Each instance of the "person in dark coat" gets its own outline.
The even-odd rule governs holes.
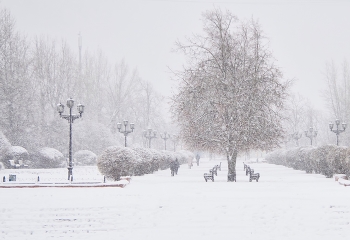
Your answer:
[[[178,161],[178,159],[175,159],[177,160],[171,162],[170,164],[171,176],[174,176],[175,174],[177,175],[179,167],[180,167],[180,165]]]
[[[178,170],[180,166],[178,159],[176,157],[175,164],[175,173],[177,176]]]

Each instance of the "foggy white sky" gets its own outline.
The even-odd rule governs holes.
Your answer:
[[[83,38],[83,50],[95,51],[99,48],[110,58],[111,62],[120,61],[123,57],[130,67],[137,67],[140,75],[143,79],[153,82],[157,90],[169,96],[171,92],[171,75],[168,68],[179,69],[184,62],[183,55],[171,52],[177,39],[183,39],[193,33],[201,33],[201,13],[206,10],[218,7],[229,10],[241,19],[247,19],[253,17],[259,20],[263,30],[270,41],[270,46],[279,65],[283,71],[286,78],[293,78],[297,80],[293,89],[308,97],[317,108],[324,107],[319,93],[323,87],[323,72],[327,61],[334,61],[339,67],[346,57],[350,62],[350,0],[296,0],[292,1],[284,0],[223,0],[219,1],[205,0],[170,0],[166,1],[156,0],[1,0],[1,6],[9,9],[16,20],[18,30],[25,33],[28,37],[45,35],[59,40],[64,38],[77,53],[78,51],[78,35],[80,31]]]

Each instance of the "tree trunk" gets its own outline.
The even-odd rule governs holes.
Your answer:
[[[228,169],[228,182],[232,182],[236,180],[236,161],[238,152],[235,150],[231,153],[227,153]]]

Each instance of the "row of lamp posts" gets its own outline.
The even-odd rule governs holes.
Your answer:
[[[69,151],[68,174],[68,180],[73,181],[73,176],[72,171],[73,167],[72,150],[72,125],[75,119],[81,118],[84,111],[84,105],[80,104],[77,105],[77,109],[80,114],[72,114],[72,109],[74,105],[74,100],[71,98],[69,98],[66,105],[69,109],[69,114],[63,114],[64,110],[64,105],[60,103],[57,106],[57,110],[61,118],[66,119],[69,123]],[[134,123],[129,124],[127,120],[123,120],[124,129],[122,129],[122,123],[117,123],[117,128],[120,133],[124,134],[125,140],[125,147],[127,147],[127,138],[128,134],[134,131]],[[340,119],[335,119],[336,129],[334,129],[334,123],[329,123],[330,130],[336,134],[336,142],[339,146],[339,134],[345,131],[347,126],[347,123],[342,123],[342,129],[339,128],[340,124]],[[149,142],[148,146],[151,148],[151,140],[157,137],[157,132],[152,130],[151,128],[146,129],[148,130],[144,130],[143,135]],[[305,136],[310,138],[311,146],[313,142],[313,138],[316,138],[317,134],[317,131],[314,131],[313,127],[310,127],[308,131],[305,131]],[[165,132],[159,136],[164,140],[165,144],[165,151],[166,149],[166,141],[170,138],[170,134]],[[295,133],[291,136],[295,140],[298,146],[298,139],[300,139],[302,135],[299,133]],[[176,150],[175,147],[177,138],[176,134],[173,139],[174,145],[174,151]],[[131,125],[128,130],[128,125]]]
[[[72,114],[72,109],[74,105],[74,99],[69,98],[66,105],[69,109],[69,114],[63,114],[64,110],[64,105],[60,103],[57,106],[57,110],[61,118],[68,120],[69,124],[69,148],[68,171],[68,180],[73,181],[73,175],[72,170],[73,170],[72,147],[72,125],[75,119],[81,118],[84,111],[84,105],[80,104],[77,105],[77,109],[80,114]],[[125,147],[127,147],[127,136],[134,131],[135,126],[134,123],[129,123],[128,120],[124,120],[123,123],[117,123],[117,127],[118,131],[124,135],[125,141]],[[149,128],[142,133],[144,137],[149,140],[149,148],[151,148],[151,140],[157,137],[157,132],[152,130],[153,129]],[[165,141],[165,151],[166,149],[166,141],[171,138],[169,133],[165,132],[159,136]],[[174,134],[174,152],[176,147],[177,136]]]
[[[130,123],[129,125],[130,125],[129,129],[127,128],[128,126],[128,120],[124,120],[123,122],[124,128],[122,131],[122,123],[117,123],[117,127],[119,132],[123,134],[124,134],[125,140],[125,147],[127,147],[127,138],[128,134],[133,132],[134,130],[134,123]],[[151,141],[153,138],[157,138],[157,132],[152,130],[153,129],[149,128],[148,129],[143,131],[143,138],[144,136],[147,140],[148,138],[148,145],[150,149],[151,147]],[[169,134],[166,132],[160,134],[160,137],[164,140],[165,144],[165,151],[167,147],[166,142],[169,138],[170,140],[170,134]],[[175,150],[175,138],[174,140],[174,152]],[[175,137],[176,139],[176,135],[174,135]]]
[[[345,131],[347,126],[348,125],[344,122],[341,124],[342,128],[341,130],[340,127],[340,120],[338,119],[335,120],[336,128],[337,129],[333,129],[334,127],[334,123],[330,122],[329,125],[330,130],[336,134],[336,141],[337,147],[339,144],[339,134]],[[312,146],[313,144],[313,139],[317,137],[317,131],[314,131],[313,127],[310,127],[309,130],[304,132],[306,137],[310,138],[310,142]],[[298,141],[302,136],[302,134],[297,132],[296,132],[291,135],[291,136],[296,142],[297,147],[298,145]]]
[[[147,128],[149,129],[143,131],[143,137],[145,137],[148,141],[148,147],[151,148],[151,141],[153,138],[157,138],[157,131],[155,131],[150,128]],[[162,138],[164,140],[165,146],[164,146],[166,151],[167,147],[167,143],[166,145],[168,139],[172,139],[173,141],[174,145],[174,151],[176,151],[176,143],[178,139],[178,137],[177,135],[173,135],[173,137],[171,138],[170,134],[166,132],[160,134],[160,138]]]

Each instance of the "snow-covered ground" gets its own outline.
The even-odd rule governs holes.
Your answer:
[[[227,182],[227,164],[222,159],[222,168],[214,182],[204,182],[203,174],[221,160],[201,159],[200,165],[188,170],[187,164],[180,167],[178,175],[171,177],[170,170],[159,171],[154,174],[134,178],[126,188],[46,188],[24,189],[0,189],[0,239],[116,239],[126,240],[147,239],[185,239],[197,240],[210,239],[269,239],[346,239],[350,237],[350,187],[345,187],[321,175],[309,174],[284,167],[265,163],[249,163],[253,169],[261,174],[259,182],[250,182],[245,174],[242,161],[237,162],[237,182]],[[78,168],[72,170],[77,179]],[[65,168],[63,172],[65,178],[67,173]]]

